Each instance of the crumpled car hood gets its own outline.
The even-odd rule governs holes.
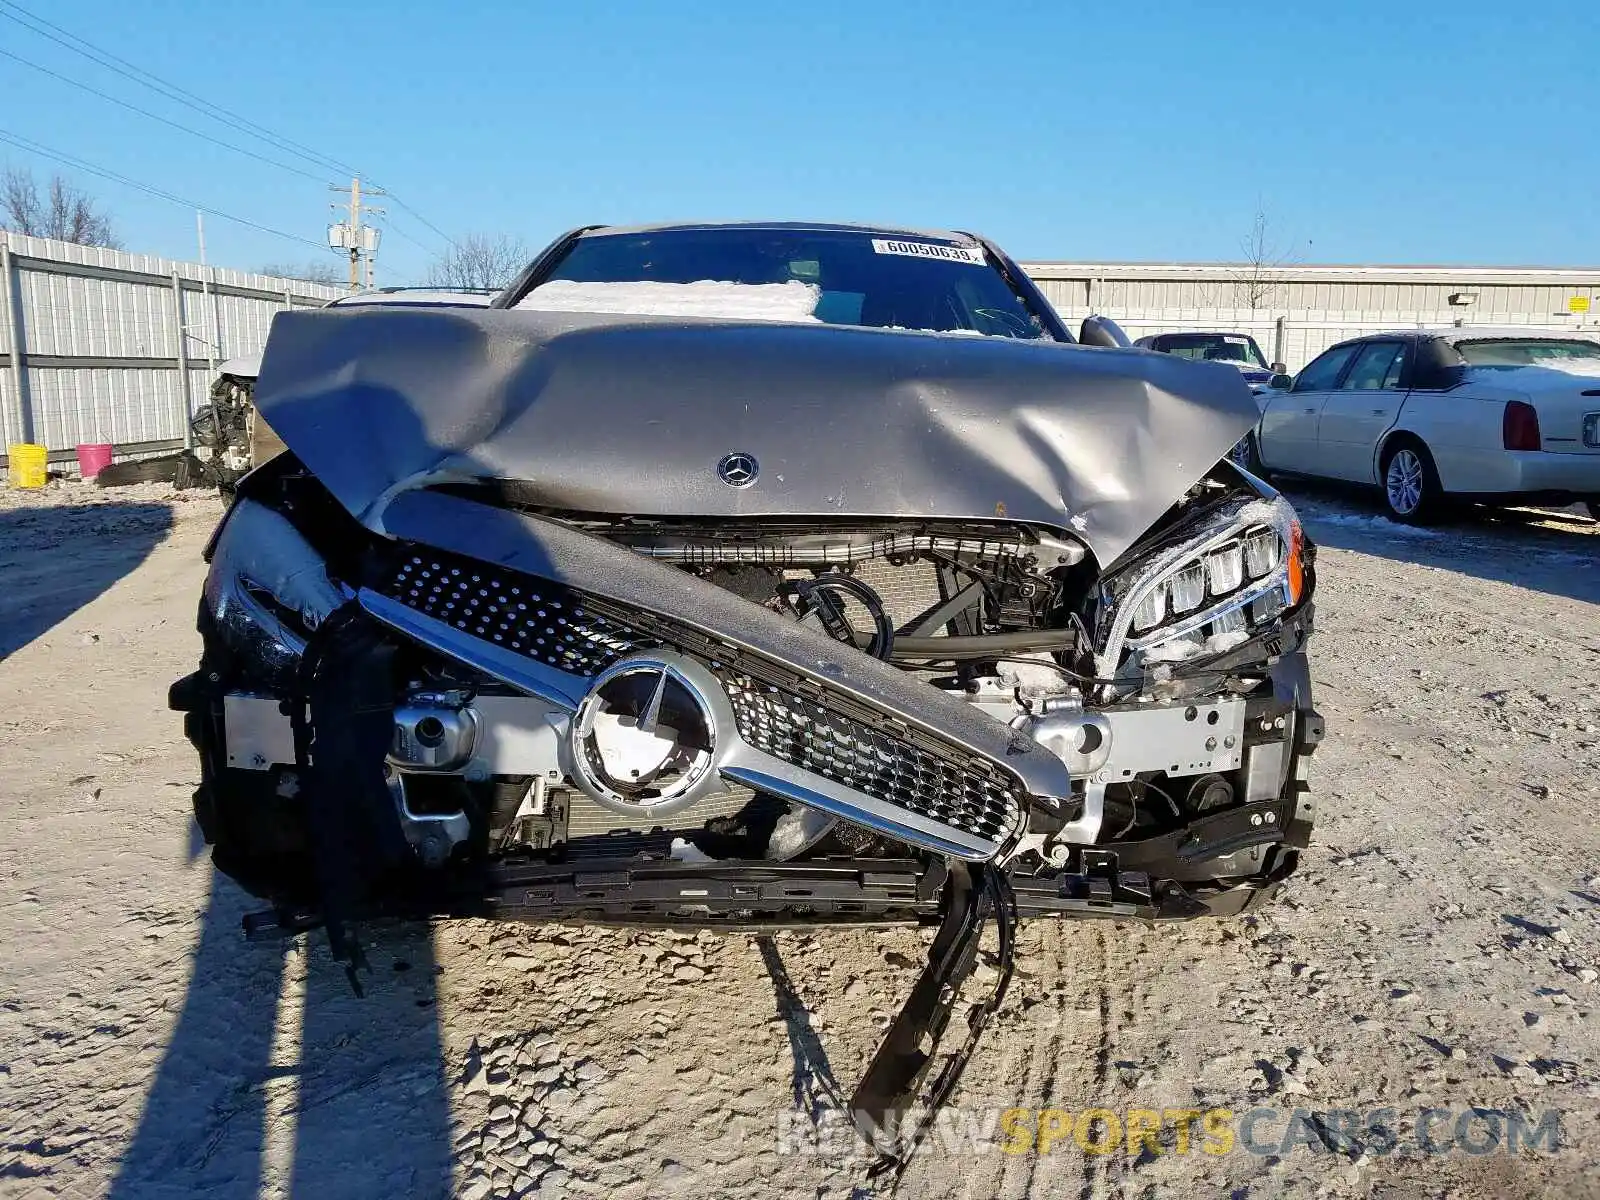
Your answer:
[[[703,518],[912,518],[1027,521],[1076,534],[1105,565],[1122,553],[1257,421],[1257,407],[1236,368],[1143,351],[848,327],[524,311],[372,308],[281,313],[274,321],[254,398],[263,419],[356,517],[381,533],[387,500],[405,489],[452,481],[516,480],[527,503],[596,513]],[[737,450],[755,458],[760,472],[748,487],[731,487],[718,476],[718,461]]]

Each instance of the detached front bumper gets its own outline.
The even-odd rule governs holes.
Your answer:
[[[949,867],[946,859],[830,859],[793,862],[683,862],[672,859],[673,832],[660,831],[630,838],[620,855],[615,842],[573,843],[558,858],[525,853],[463,871],[429,872],[412,865],[393,881],[399,885],[349,909],[345,919],[483,917],[536,922],[585,922],[666,925],[794,926],[923,922],[935,918]],[[1294,869],[1315,819],[1304,768],[1322,735],[1321,717],[1308,708],[1296,710],[1290,741],[1266,745],[1282,748],[1283,773],[1275,795],[1194,820],[1182,828],[1157,837],[1077,849],[1058,867],[1031,860],[1005,868],[1020,918],[1170,920],[1232,915],[1268,900]],[[251,922],[253,936],[293,933],[320,923],[312,822],[294,773],[236,767],[240,754],[229,747],[227,698],[203,669],[173,685],[170,704],[185,712],[185,729],[201,757],[202,781],[194,796],[196,817],[221,869],[274,905]],[[286,719],[276,731],[250,730],[250,745],[292,742]],[[1282,669],[1286,683],[1303,674],[1303,656],[1293,655]],[[260,703],[234,710],[260,716]]]

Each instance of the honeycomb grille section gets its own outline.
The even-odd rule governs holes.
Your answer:
[[[461,557],[420,549],[406,555],[377,590],[421,614],[546,665],[580,676],[592,677],[627,655],[655,644],[655,640],[640,631],[588,609],[581,594],[557,584],[520,573],[504,571]]]
[[[989,840],[1001,840],[1015,824],[1021,805],[1020,784],[990,767],[987,760],[952,748],[939,755],[828,706],[714,661],[710,664],[728,693],[740,737],[752,746],[784,762],[940,824]],[[499,569],[463,556],[411,546],[374,589],[416,612],[538,662],[575,675],[594,677],[622,658],[674,641],[619,619],[611,605],[605,613],[579,591],[531,575]]]
[[[938,756],[812,701],[731,671],[718,672],[730,700],[740,736],[748,744],[780,760],[930,820],[997,842],[1009,832],[1019,813],[1018,785],[995,774],[978,760],[965,766]]]

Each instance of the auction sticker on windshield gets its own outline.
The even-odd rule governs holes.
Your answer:
[[[965,263],[982,266],[987,265],[983,252],[980,248],[887,239],[874,238],[871,245],[877,254],[889,254]]]

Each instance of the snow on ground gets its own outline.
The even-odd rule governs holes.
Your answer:
[[[912,982],[927,934],[904,930],[749,935],[455,924],[370,930],[368,997],[353,999],[321,940],[249,946],[237,924],[254,903],[211,871],[188,812],[197,767],[164,691],[195,664],[194,610],[216,501],[155,490],[65,488],[43,496],[0,493],[0,808],[10,819],[0,845],[0,1196],[7,1197],[580,1197],[868,1197],[881,1194],[851,1157],[794,1153],[853,1082]],[[1317,492],[1300,505],[1321,548],[1314,672],[1329,737],[1314,761],[1321,820],[1303,871],[1274,906],[1249,919],[1156,927],[1033,923],[1022,932],[1019,976],[958,1093],[959,1120],[914,1163],[899,1194],[920,1197],[1448,1197],[1459,1200],[1595,1195],[1600,1148],[1600,527],[1573,514],[1480,515],[1421,539],[1369,518],[1371,503]],[[1182,1151],[1169,1129],[1155,1150],[1086,1155],[1070,1132],[1039,1154],[961,1142],[1018,1105],[1071,1121],[1086,1109],[1260,1108],[1254,1142],[1280,1153]],[[1558,1147],[1425,1154],[1415,1127],[1428,1108],[1450,1113],[1434,1130],[1447,1149],[1463,1112],[1475,1145],[1514,1114],[1561,1113]],[[1326,1123],[1340,1109],[1391,1110],[1397,1149],[1373,1134],[1343,1145]]]
[[[1430,527],[1399,524],[1379,513],[1356,512],[1352,513],[1329,511],[1318,513],[1318,522],[1326,527],[1340,527],[1379,537],[1399,538],[1434,539],[1447,538],[1451,535],[1447,531]]]
[[[822,291],[817,286],[794,280],[782,283],[748,284],[707,280],[687,283],[655,282],[581,282],[556,280],[540,285],[517,304],[516,308],[546,311],[604,313],[705,318],[728,318],[781,322],[811,322]]]

